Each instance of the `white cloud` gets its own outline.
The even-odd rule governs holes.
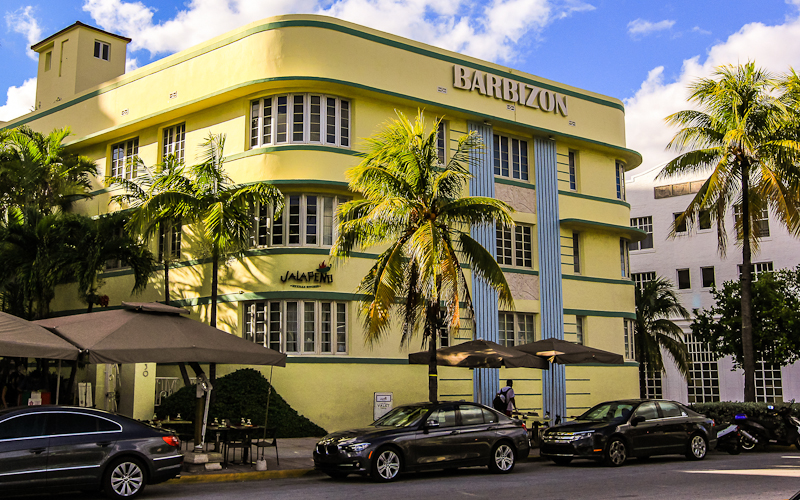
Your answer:
[[[35,44],[41,40],[41,29],[36,19],[33,15],[34,8],[31,6],[26,6],[20,8],[13,12],[6,12],[5,17],[6,24],[9,29],[26,37],[26,41],[28,46]],[[31,50],[27,48],[27,55],[33,59],[38,60],[37,54]]]
[[[485,59],[505,61],[515,60],[515,45],[525,36],[537,37],[548,24],[578,12],[593,10],[593,6],[580,0],[491,0],[483,7],[467,0],[276,0],[269,2],[254,0],[192,0],[172,18],[159,23],[153,21],[155,9],[140,2],[127,2],[123,0],[86,0],[83,7],[102,28],[133,38],[130,50],[146,49],[152,55],[170,53],[187,48],[250,22],[275,15],[294,13],[311,12],[335,17]]]
[[[645,36],[657,32],[671,29],[675,22],[674,20],[663,20],[655,23],[641,19],[636,19],[636,20],[629,22],[627,26],[629,35],[634,36],[632,37]]]
[[[717,66],[728,64],[735,65],[753,60],[758,66],[779,74],[785,73],[791,65],[800,69],[800,20],[794,17],[779,25],[769,26],[759,23],[747,24],[727,39],[711,47],[704,59],[699,55],[684,61],[682,67],[676,76],[668,78],[662,66],[651,70],[639,90],[631,97],[625,100],[626,114],[627,144],[630,148],[639,151],[643,156],[643,167],[648,168],[672,159],[678,153],[664,149],[678,130],[665,125],[664,118],[674,112],[691,108],[687,100],[689,96],[687,85],[698,77],[710,77]]]
[[[35,103],[36,85],[36,78],[27,79],[20,87],[11,86],[7,91],[7,99],[5,104],[0,107],[0,121],[9,121],[32,111]]]
[[[125,71],[127,73],[128,73],[135,70],[139,67],[138,61],[136,58],[130,59],[132,58],[126,58]]]
[[[703,29],[698,26],[696,26],[691,29],[692,32],[697,33],[703,35],[708,35],[712,34],[712,32],[708,30]]]

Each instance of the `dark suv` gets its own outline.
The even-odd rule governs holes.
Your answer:
[[[113,498],[133,498],[142,492],[146,485],[162,482],[179,475],[184,457],[179,452],[179,441],[175,436],[126,417],[94,409],[54,406],[17,407],[0,412],[0,496],[16,490],[29,492],[41,489],[62,491],[102,489]]]
[[[715,446],[716,438],[712,420],[676,402],[660,400],[624,400],[600,403],[572,421],[549,428],[543,435],[540,455],[562,465],[570,463],[574,457],[601,460],[612,467],[621,465],[630,457],[645,457],[668,454],[685,454],[687,458],[699,460],[704,458],[709,448]]]
[[[428,469],[440,469],[471,466],[488,466],[493,472],[510,473],[518,458],[527,458],[529,451],[528,432],[521,421],[511,419],[490,408],[471,402],[445,402],[406,405],[395,408],[366,428],[331,433],[318,442],[313,455],[315,467],[334,478],[342,478],[352,473],[371,476],[375,481],[388,481],[396,479],[400,472]]]

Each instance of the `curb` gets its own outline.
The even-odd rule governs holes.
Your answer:
[[[222,474],[208,474],[184,475],[179,478],[174,478],[163,484],[185,484],[208,483],[235,482],[288,478],[301,477],[313,472],[315,469],[289,469],[285,470],[254,472],[226,473]]]

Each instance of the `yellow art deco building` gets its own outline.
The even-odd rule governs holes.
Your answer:
[[[530,369],[439,369],[441,399],[491,399],[505,378],[514,378],[519,407],[571,416],[599,401],[638,396],[638,369],[633,357],[634,288],[629,276],[627,243],[644,235],[629,227],[630,205],[625,201],[624,172],[641,164],[640,154],[625,148],[624,106],[619,100],[332,18],[294,14],[258,21],[128,73],[124,73],[126,38],[77,23],[33,46],[39,57],[36,111],[3,125],[6,129],[24,124],[45,133],[56,127],[72,127],[71,149],[95,160],[98,170],[94,195],[75,209],[93,216],[107,212],[112,191],[103,185],[106,175],[133,177],[132,156],[152,166],[171,153],[194,165],[197,147],[209,133],[226,134],[226,169],[235,182],[272,181],[287,196],[283,216],[274,219],[270,207],[255,207],[252,248],[220,272],[219,327],[289,354],[287,366],[274,371],[273,385],[294,408],[330,431],[372,421],[374,393],[392,392],[394,405],[427,399],[427,367],[407,365],[408,348],[401,348],[399,331],[377,347],[366,346],[356,308],[356,286],[376,255],[374,249],[330,270],[322,280],[318,269],[329,265],[328,253],[335,234],[334,214],[338,203],[352,198],[344,173],[358,162],[364,141],[398,112],[445,117],[439,132],[440,154],[446,156],[458,137],[475,130],[487,146],[474,157],[469,194],[494,196],[513,205],[516,228],[475,227],[471,232],[497,257],[509,280],[517,310],[499,312],[496,297],[479,281],[472,284],[476,313],[475,326],[441,334],[443,344],[482,338],[511,345],[554,336],[626,355],[626,365],[556,366],[548,372]],[[210,267],[189,226],[180,231],[153,242],[153,251],[171,251],[178,259],[171,273],[174,304],[188,308],[196,320],[209,320]],[[123,390],[136,395],[122,410],[140,417],[151,416],[156,377],[177,377],[177,366],[123,368]],[[110,296],[112,307],[130,298],[132,276],[110,263],[101,292]],[[62,314],[86,310],[68,285],[60,288],[51,309]],[[163,281],[156,275],[138,301],[163,301]],[[104,390],[102,377],[97,376],[97,396]],[[221,366],[220,376],[238,367]],[[418,338],[409,350],[420,350]]]

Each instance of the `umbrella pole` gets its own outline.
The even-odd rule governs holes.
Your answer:
[[[268,413],[272,388],[272,378],[274,366],[273,364],[270,369],[269,387],[268,392],[268,396],[266,404],[265,419],[264,431],[263,435],[263,439],[266,439],[267,426],[268,420]]]
[[[207,426],[207,421],[210,403],[210,399],[212,388],[211,384],[209,383],[208,391],[207,389],[206,394],[206,402],[204,412],[202,426],[201,441],[201,446],[205,442],[205,438]],[[195,450],[197,447],[195,445]]]
[[[60,387],[61,377],[61,361],[59,358],[58,362],[57,379],[56,393],[55,404],[59,404]]]

